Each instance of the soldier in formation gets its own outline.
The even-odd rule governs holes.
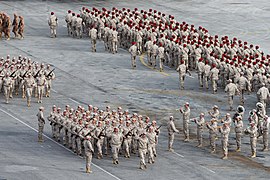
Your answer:
[[[128,110],[122,111],[122,107],[118,107],[118,110],[112,110],[108,106],[105,111],[104,111],[90,105],[86,108],[79,106],[74,109],[67,105],[63,111],[60,107],[53,106],[50,114],[47,119],[52,127],[52,135],[57,141],[61,142],[80,156],[86,156],[86,172],[91,173],[91,160],[94,155],[94,149],[97,149],[96,157],[101,160],[104,156],[102,155],[108,155],[109,150],[111,150],[112,158],[112,162],[116,165],[120,163],[119,156],[123,152],[125,158],[129,158],[132,152],[140,156],[140,169],[146,169],[147,158],[150,164],[154,163],[157,155],[156,148],[158,136],[161,126],[157,127],[156,125],[156,121],[150,121],[149,117],[144,118],[136,113],[130,114]]]
[[[9,103],[12,98],[14,94],[18,96],[20,91],[23,99],[26,98],[27,100],[27,106],[31,106],[31,97],[34,92],[34,96],[38,98],[38,103],[42,103],[43,96],[50,97],[52,82],[55,78],[54,68],[53,70],[48,64],[45,68],[45,64],[43,63],[40,64],[26,57],[22,58],[21,56],[11,58],[9,55],[5,59],[3,56],[0,60],[0,91],[4,92],[6,103]]]

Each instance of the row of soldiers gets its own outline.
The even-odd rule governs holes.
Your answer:
[[[104,154],[108,155],[110,149],[113,159],[113,164],[119,164],[119,153],[124,155],[125,158],[130,158],[131,153],[134,154],[138,153],[140,157],[140,169],[146,169],[146,159],[148,155],[148,163],[153,164],[155,161],[155,157],[157,156],[156,147],[161,126],[157,127],[156,121],[151,122],[149,117],[144,118],[136,113],[130,114],[128,110],[123,111],[121,107],[118,107],[117,110],[112,110],[108,105],[104,111],[90,105],[86,108],[79,106],[75,109],[72,108],[68,105],[66,105],[64,111],[54,105],[50,114],[47,119],[50,123],[52,130],[52,135],[59,143],[62,139],[63,144],[71,149],[76,153],[81,156],[83,155],[82,149],[84,149],[84,155],[86,158],[86,171],[88,174],[91,170],[90,166],[92,157],[96,151],[97,158],[102,159]],[[42,135],[39,140],[42,141]]]
[[[92,10],[83,7],[80,14],[82,20],[81,25],[85,32],[89,34],[92,44],[92,51],[96,52],[96,40],[100,39],[104,41],[105,49],[116,54],[118,45],[129,50],[131,54],[132,67],[136,68],[136,56],[144,52],[147,56],[148,64],[156,68],[158,60],[160,71],[163,71],[163,63],[176,68],[179,73],[180,88],[184,89],[185,75],[195,68],[198,74],[199,86],[203,88],[209,89],[209,81],[211,81],[213,93],[217,93],[218,87],[224,88],[231,81],[237,84],[240,92],[240,98],[242,105],[244,102],[243,92],[248,91],[257,91],[264,83],[268,89],[270,85],[269,62],[270,56],[263,53],[258,46],[248,45],[248,43],[236,38],[231,39],[227,36],[220,37],[217,35],[211,36],[206,29],[200,26],[197,30],[193,25],[189,25],[185,22],[177,22],[172,15],[166,15],[151,9],[147,11],[142,10],[140,11],[136,8],[132,10],[124,8],[122,10],[115,8],[108,10],[104,8],[100,10],[94,7]],[[67,16],[73,13],[69,10]]]
[[[183,115],[183,130],[185,138],[185,142],[189,142],[189,123],[194,122],[197,126],[197,133],[198,147],[203,147],[203,132],[205,126],[209,131],[209,137],[211,150],[211,154],[216,152],[216,142],[219,132],[221,135],[221,140],[223,155],[222,159],[227,159],[228,157],[229,136],[232,124],[234,125],[236,144],[237,145],[236,152],[241,152],[241,140],[243,136],[243,133],[249,134],[250,138],[251,152],[251,157],[255,159],[257,150],[256,149],[257,139],[263,136],[263,147],[262,151],[268,151],[268,144],[269,128],[270,118],[266,114],[265,108],[263,104],[259,102],[256,104],[256,108],[249,112],[248,125],[245,130],[243,120],[245,109],[243,106],[238,106],[236,111],[232,118],[228,112],[224,118],[220,119],[220,114],[219,107],[215,105],[213,106],[212,110],[208,111],[211,121],[205,121],[205,113],[200,113],[199,117],[190,119],[190,109],[188,101],[183,108],[180,108],[180,111]],[[174,119],[171,115],[168,125],[169,144],[168,145],[169,151],[173,151],[172,147],[174,139],[174,134],[179,132],[179,130],[175,128]],[[218,124],[221,123],[221,125]]]
[[[0,60],[0,91],[4,92],[6,103],[9,103],[11,97],[12,99],[14,92],[17,96],[21,90],[22,98],[27,98],[27,105],[29,108],[31,101],[32,93],[34,90],[34,96],[38,98],[38,103],[42,103],[43,96],[50,97],[52,82],[55,78],[55,74],[48,63],[46,66],[43,62],[40,64],[26,57],[23,57],[20,55],[11,59],[10,55],[7,55],[6,59],[2,57]]]
[[[10,37],[11,29],[14,34],[15,38],[18,38],[23,39],[24,37],[24,20],[23,16],[19,16],[15,13],[14,12],[14,17],[13,22],[11,22],[11,18],[4,12],[0,12],[0,39],[2,39],[2,34],[4,33],[5,38],[8,40],[10,40]],[[13,25],[13,29],[12,27]]]

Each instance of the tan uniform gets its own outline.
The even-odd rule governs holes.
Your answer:
[[[113,164],[117,164],[119,163],[118,158],[118,154],[121,147],[122,142],[123,138],[123,137],[122,133],[115,133],[113,132],[111,136],[111,144],[113,159]]]
[[[206,126],[209,130],[209,134],[210,144],[212,152],[213,153],[215,152],[216,148],[216,141],[215,143],[217,135],[217,129],[218,131],[217,126],[217,122],[215,121],[210,124],[208,123],[207,122]]]
[[[37,77],[37,83],[38,97],[38,103],[42,103],[42,99],[44,91],[45,84],[46,80],[44,75],[39,75],[41,76]]]
[[[11,88],[12,84],[12,80],[9,76],[5,76],[3,79],[3,84],[4,94],[6,99],[6,103],[9,103],[9,101],[11,90],[12,86]]]
[[[204,123],[205,123],[205,119],[202,117],[194,119],[194,121],[197,125],[197,135],[198,145],[199,147],[202,146],[203,138],[202,138]]]
[[[151,164],[155,162],[154,156],[155,158],[156,154],[156,134],[154,131],[150,133],[149,131],[146,135],[148,139],[149,142],[148,147],[149,156],[148,157],[148,162]]]
[[[263,103],[265,108],[266,108],[266,104],[268,99],[270,96],[270,94],[268,88],[267,88],[264,86],[262,87],[257,91],[257,95],[258,101],[262,103],[262,105]]]
[[[33,88],[35,84],[35,81],[33,77],[31,76],[27,78],[26,77],[24,84],[26,88],[26,89],[27,105],[30,106],[31,99],[32,95]]]
[[[183,114],[183,128],[185,139],[185,141],[189,141],[189,129],[190,113],[190,108],[185,106],[182,110],[183,111],[179,111]]]
[[[55,15],[51,15],[48,21],[48,23],[50,27],[51,33],[51,37],[56,37],[56,30],[58,22],[57,21],[57,17]]]
[[[38,119],[38,141],[41,142],[43,141],[43,137],[42,136],[45,123],[44,114],[43,116],[43,112],[44,111],[40,110],[37,115]]]
[[[138,137],[138,148],[140,159],[140,169],[146,169],[146,164],[145,160],[147,152],[148,152],[148,148],[149,142],[148,138],[146,136],[144,137]]]
[[[68,35],[72,34],[71,33],[71,23],[72,13],[68,13],[65,17],[65,20],[67,24],[67,27]]]
[[[225,88],[225,92],[227,93],[228,97],[228,103],[231,111],[233,108],[233,99],[234,95],[238,94],[239,92],[238,88],[237,87],[234,83],[230,82],[232,83],[227,84]]]
[[[242,119],[240,120],[236,120],[234,123],[235,127],[236,141],[237,147],[237,151],[240,151],[241,149],[241,141],[243,129],[243,123]]]
[[[263,151],[267,151],[268,149],[268,142],[269,128],[269,122],[270,124],[269,119],[268,119],[264,121],[262,125],[263,137],[263,142],[264,146]]]
[[[256,151],[257,135],[257,127],[255,126],[253,127],[251,126],[246,129],[246,130],[250,135],[250,143],[251,147],[252,157],[256,157]]]
[[[94,149],[90,140],[85,140],[84,143],[85,152],[86,162],[86,172],[89,173],[91,172],[91,169],[92,157],[94,153]]]
[[[136,60],[137,50],[137,46],[136,45],[132,45],[129,49],[130,55],[131,53],[131,58],[132,68],[135,68],[136,66]]]
[[[176,70],[179,72],[179,79],[180,85],[180,89],[184,89],[184,82],[187,70],[187,68],[185,64],[180,64]]]
[[[225,126],[223,124],[223,128],[222,126],[219,130],[222,136],[222,148],[224,156],[223,158],[227,158],[228,152],[228,140],[230,131],[230,127],[229,125]]]
[[[168,149],[169,151],[173,151],[173,148],[172,148],[174,140],[175,133],[179,133],[179,130],[176,129],[175,125],[173,120],[169,120],[168,124],[167,125],[168,134],[169,138],[168,145]]]
[[[159,47],[158,49],[158,53],[159,63],[160,71],[163,71],[163,67],[164,57],[164,47]]]
[[[218,78],[219,70],[215,67],[211,69],[210,74],[211,81],[212,85],[213,93],[216,93],[217,91],[217,86]]]
[[[97,29],[93,28],[89,31],[89,36],[91,40],[92,50],[92,52],[96,52],[96,47],[97,33]]]
[[[78,38],[82,38],[82,18],[81,17],[77,17],[75,22],[76,26],[76,35]]]
[[[206,89],[210,88],[208,86],[208,84],[210,73],[211,68],[207,63],[204,67],[204,80]]]

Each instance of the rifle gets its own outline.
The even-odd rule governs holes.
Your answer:
[[[129,132],[124,135],[126,139],[127,137],[127,136],[131,134],[131,132],[137,127],[132,128],[132,129],[128,131]]]
[[[14,74],[18,71],[17,70],[13,72],[9,77],[10,77],[14,78]]]
[[[158,134],[159,136],[159,131],[158,131],[162,126],[161,124],[155,131],[157,136]]]
[[[45,77],[49,78],[55,69],[54,67],[54,69],[50,71],[48,75]]]
[[[95,128],[87,133],[84,137],[86,137],[96,130],[96,126]]]
[[[108,117],[109,113],[101,120],[103,121]]]
[[[34,76],[34,78],[37,78],[38,75],[41,70],[41,68]]]
[[[23,79],[25,78],[27,73],[29,72],[27,71],[23,74],[24,75],[20,77]]]
[[[98,137],[99,140],[101,136],[105,136],[101,133],[108,127],[106,125],[101,131],[97,137]]]

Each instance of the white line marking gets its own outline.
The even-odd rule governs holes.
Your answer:
[[[174,154],[180,157],[184,158],[184,156],[178,153],[174,152],[173,151]]]
[[[214,173],[216,172],[204,166],[200,165],[201,167],[213,173]]]
[[[56,93],[58,93],[56,90],[52,89],[50,90]]]
[[[0,111],[1,111],[6,114],[13,118],[17,121],[21,123],[34,131],[38,133],[38,130],[37,130],[24,122],[21,120],[15,117],[9,113],[4,110],[0,109]],[[118,180],[122,180],[121,179],[114,175],[104,169],[93,163],[92,164],[92,165],[104,172],[116,179]],[[44,138],[45,137],[56,144],[62,147],[68,151],[72,152],[73,154],[73,151],[72,151],[61,144],[60,144],[49,137],[47,135],[43,134]],[[80,158],[82,158],[81,156]]]
[[[187,76],[193,79],[194,79],[194,77],[189,75],[185,75]]]
[[[78,104],[82,104],[77,101],[71,98],[68,99]]]

